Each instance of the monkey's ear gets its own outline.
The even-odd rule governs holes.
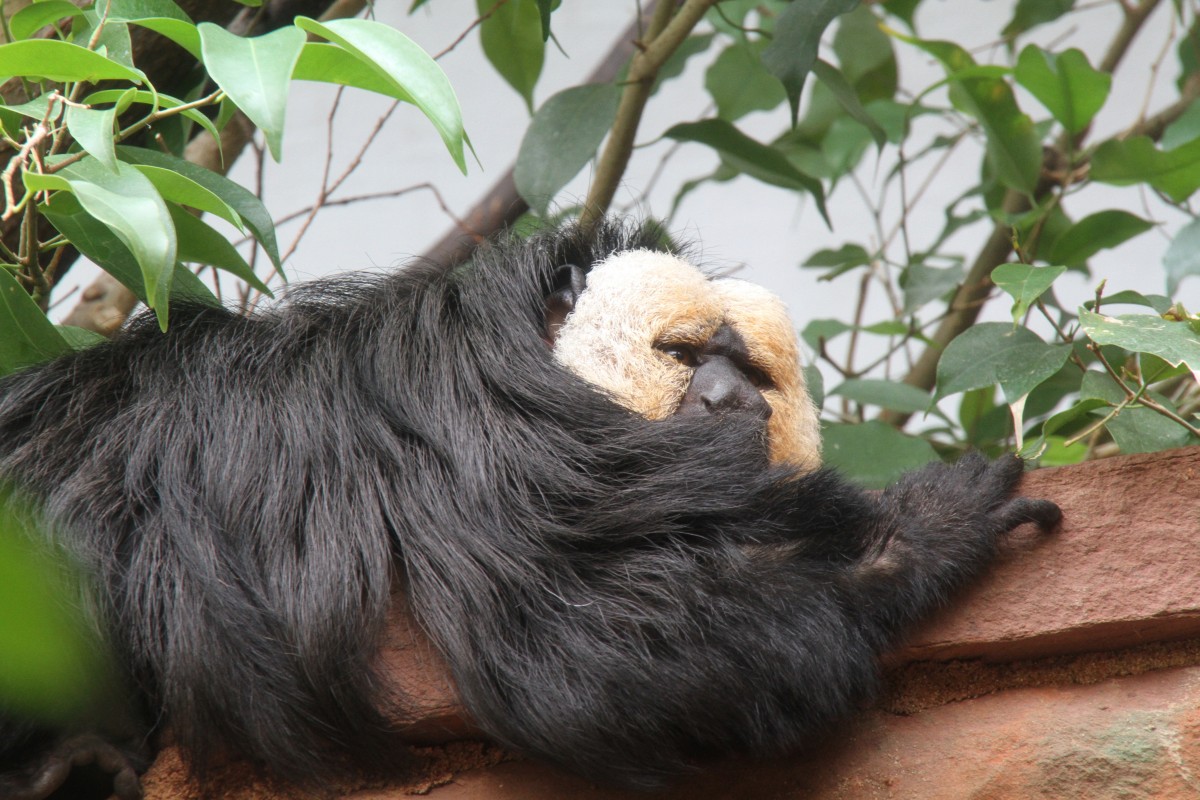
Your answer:
[[[564,264],[556,270],[551,291],[545,298],[545,330],[544,337],[548,343],[553,344],[560,329],[568,316],[574,309],[576,302],[586,287],[586,272],[575,264]]]

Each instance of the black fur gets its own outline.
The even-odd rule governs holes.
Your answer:
[[[248,319],[220,310],[175,308],[165,336],[144,316],[112,342],[0,380],[0,472],[40,498],[59,537],[93,580],[98,614],[149,728],[166,722],[198,764],[225,745],[291,779],[317,778],[346,764],[379,768],[404,752],[394,733],[405,699],[384,693],[372,660],[395,583],[445,656],[473,720],[496,740],[606,782],[649,786],[714,753],[779,753],[818,735],[869,697],[877,682],[877,654],[989,562],[998,537],[1020,522],[1056,523],[1053,503],[1010,498],[1022,470],[1015,458],[990,465],[979,456],[923,469],[876,497],[825,471],[799,476],[768,465],[758,415],[682,416],[654,423],[627,412],[554,363],[544,337],[544,301],[557,265],[594,263],[613,251],[656,243],[638,229],[611,224],[591,239],[571,230],[483,250],[472,263],[449,270],[421,264],[382,278],[337,278],[297,289],[279,306]],[[0,766],[37,742],[0,722]]]

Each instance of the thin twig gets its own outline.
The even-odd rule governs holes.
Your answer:
[[[486,12],[473,21],[452,43],[432,57],[435,61],[439,60],[444,56],[455,49],[468,35],[473,30],[496,13],[499,8],[506,4],[510,0],[497,0],[497,2]]]

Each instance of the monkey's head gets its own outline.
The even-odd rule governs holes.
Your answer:
[[[820,465],[820,443],[817,412],[805,385],[795,332],[782,302],[763,288],[735,279],[710,279],[696,267],[670,253],[645,250],[617,252],[587,270],[572,264],[558,269],[554,291],[546,298],[547,332],[556,360],[585,380],[606,391],[618,403],[654,421],[676,415],[741,412],[760,415],[766,421],[771,460],[809,470]]]

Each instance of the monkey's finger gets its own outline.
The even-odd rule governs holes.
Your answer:
[[[144,796],[143,788],[137,773],[130,767],[125,767],[113,776],[113,795],[120,800],[143,800]]]
[[[996,496],[1006,498],[1012,496],[1024,473],[1024,462],[1018,457],[1011,454],[1006,454],[989,463],[988,468],[983,480],[988,489]]]
[[[964,454],[954,465],[957,470],[964,472],[976,479],[982,479],[992,468],[992,462],[980,452],[972,450]]]
[[[1043,530],[1048,532],[1058,526],[1062,518],[1062,511],[1056,504],[1049,500],[1020,497],[1010,501],[996,512],[996,519],[1002,531],[1010,531],[1022,524],[1033,523]]]

